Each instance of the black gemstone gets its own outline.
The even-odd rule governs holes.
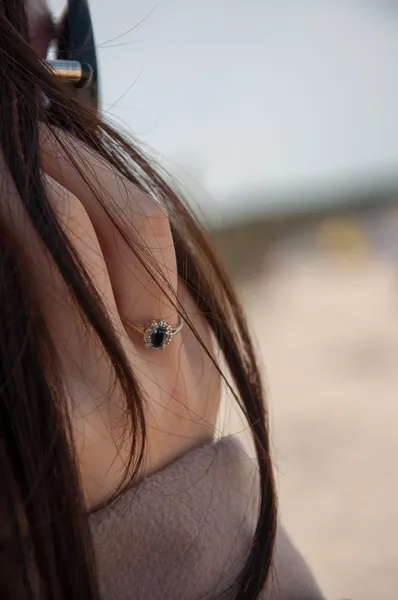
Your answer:
[[[156,348],[159,348],[163,346],[165,338],[166,332],[166,328],[163,326],[158,326],[156,330],[156,331],[151,334],[151,345]]]

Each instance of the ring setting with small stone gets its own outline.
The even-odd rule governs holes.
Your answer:
[[[184,322],[181,316],[180,321],[177,327],[173,327],[163,319],[153,320],[145,327],[124,319],[125,324],[143,335],[144,345],[147,348],[153,350],[160,350],[168,346],[175,335],[181,331]]]
[[[166,321],[162,320],[153,320],[149,325],[144,332],[144,343],[145,347],[155,350],[159,350],[164,348],[171,342],[173,335],[173,329]]]

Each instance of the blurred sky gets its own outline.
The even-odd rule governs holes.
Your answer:
[[[223,202],[252,190],[264,190],[269,195],[287,194],[300,196],[300,192],[361,184],[365,186],[373,182],[398,180],[398,2],[393,0],[163,0],[158,4],[151,0],[90,0],[100,61],[103,109],[115,120],[131,129],[141,140],[191,171],[217,199]],[[52,6],[60,7],[60,0],[53,0]]]

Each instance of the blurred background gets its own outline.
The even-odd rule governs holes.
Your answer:
[[[398,2],[394,0],[160,0],[91,1],[101,72],[102,110],[113,123],[131,132],[174,174],[210,230],[219,253],[239,288],[262,359],[272,422],[272,434],[283,522],[311,565],[329,599],[394,600],[398,597],[398,433]],[[56,11],[62,2],[53,1]]]

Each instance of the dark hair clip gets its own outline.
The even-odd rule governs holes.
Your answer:
[[[95,109],[98,107],[98,73],[96,51],[91,16],[87,0],[68,0],[66,9],[57,28],[57,38],[55,42],[56,59],[47,61],[55,77],[66,83],[71,83],[74,87],[79,100],[83,103]]]

